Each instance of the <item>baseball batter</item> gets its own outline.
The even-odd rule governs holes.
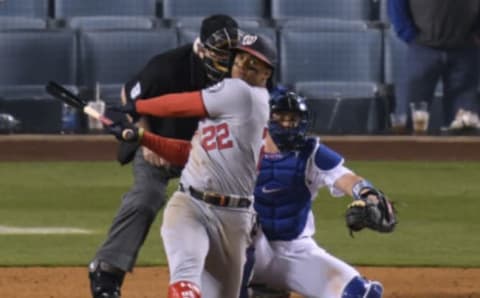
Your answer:
[[[382,285],[378,282],[364,279],[357,270],[327,252],[317,245],[313,237],[315,230],[314,218],[311,208],[312,201],[320,188],[327,187],[333,197],[348,194],[361,201],[368,200],[377,203],[380,193],[368,182],[343,165],[344,159],[337,153],[319,142],[318,138],[306,137],[307,121],[307,108],[303,99],[292,92],[281,90],[271,99],[271,117],[269,123],[269,137],[266,141],[265,150],[255,191],[255,209],[258,213],[262,232],[258,236],[255,242],[255,260],[252,284],[263,284],[271,288],[282,289],[298,293],[305,297],[330,298],[381,298],[383,290]],[[384,232],[392,231],[395,224],[394,220],[384,223]],[[260,297],[253,286],[253,297]]]
[[[253,208],[253,193],[261,150],[269,116],[269,96],[266,86],[271,76],[276,58],[275,50],[269,41],[255,35],[244,35],[236,48],[230,77],[205,90],[163,96],[149,100],[131,102],[118,110],[131,114],[146,114],[159,117],[176,116],[196,116],[203,117],[192,140],[189,157],[181,176],[179,189],[170,199],[165,210],[161,233],[169,265],[170,275],[169,298],[186,297],[205,297],[212,298],[239,297],[244,265],[246,261],[245,252],[252,241],[252,232],[256,222],[256,215]],[[164,138],[121,124],[117,124],[109,128],[120,139],[134,141],[141,139],[142,145],[149,147],[174,163],[181,164],[184,155],[180,152],[161,152]],[[133,131],[134,138],[124,132],[128,130]],[[229,34],[225,29],[221,34]]]

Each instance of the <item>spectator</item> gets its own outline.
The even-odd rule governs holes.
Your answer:
[[[396,98],[397,102],[394,114],[397,119],[406,119],[400,125],[406,126],[409,102],[425,101],[432,103],[436,86],[440,79],[443,84],[443,105],[444,109],[443,124],[448,125],[453,129],[478,128],[478,109],[477,90],[479,79],[478,45],[480,45],[480,0],[460,0],[456,1],[444,0],[388,0],[388,14],[397,36],[407,44],[406,72],[396,84]],[[474,121],[461,121],[468,118]]]

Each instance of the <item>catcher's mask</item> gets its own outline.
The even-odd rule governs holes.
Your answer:
[[[232,55],[231,51],[237,44],[239,36],[242,35],[241,31],[236,28],[222,28],[208,37],[203,44],[203,47],[205,51],[203,61],[208,78],[213,82],[217,82],[228,76],[230,72],[230,67]]]
[[[271,114],[268,126],[270,135],[280,151],[289,151],[299,149],[304,146],[308,123],[308,111],[305,103],[305,99],[293,92],[289,92],[285,89],[277,89],[272,93],[270,103]]]

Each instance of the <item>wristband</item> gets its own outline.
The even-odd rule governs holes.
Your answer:
[[[370,189],[371,190],[375,189],[374,186],[368,181],[363,179],[359,181],[352,187],[352,193],[355,200],[357,200],[361,199],[361,194],[362,190],[366,189]]]
[[[144,128],[140,127],[138,129],[138,143],[142,143],[141,142],[143,138],[144,134],[145,131]]]

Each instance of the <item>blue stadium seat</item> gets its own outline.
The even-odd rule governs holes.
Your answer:
[[[203,16],[197,16],[195,17],[184,17],[173,20],[173,25],[178,28],[196,28],[198,33],[201,26],[201,23],[204,18]],[[237,17],[235,18],[240,28],[247,29],[253,28],[257,28],[266,24],[260,19],[255,19],[247,18]]]
[[[305,17],[328,18],[332,18],[348,20],[373,20],[375,13],[374,7],[371,0],[304,0],[300,1],[282,0],[271,0],[271,11],[272,19],[279,21],[291,18]]]
[[[45,85],[50,79],[66,85],[74,85],[76,81],[76,47],[75,34],[71,31],[33,30],[0,31],[0,72],[0,98],[3,98],[2,106],[4,111],[17,117],[22,123],[22,132],[43,133],[58,133],[61,128],[61,117],[62,103],[52,98],[45,91]]]
[[[280,51],[282,59],[281,64],[281,81],[285,84],[292,84],[303,81],[342,82],[356,82],[359,86],[363,82],[369,84],[382,82],[382,36],[379,30],[369,30],[350,32],[313,31],[291,30],[284,29],[280,31]]]
[[[65,18],[81,16],[140,16],[155,17],[156,13],[156,0],[79,0],[54,0],[54,18]]]
[[[328,112],[332,118],[322,119],[323,123],[317,122],[316,128],[327,127],[329,133],[370,133],[379,131],[384,129],[385,114],[383,101],[379,97],[379,92],[382,88],[383,62],[382,34],[379,30],[335,31],[320,31],[283,28],[280,32],[280,51],[282,59],[280,63],[280,81],[284,84],[292,86],[299,92],[311,100],[329,100],[328,106],[333,108]],[[362,111],[363,114],[353,117],[351,112]]]
[[[236,17],[243,17],[255,19],[261,19],[267,16],[267,4],[265,0],[224,0],[220,1],[216,0],[203,0],[198,5],[190,0],[163,0],[163,18],[168,19],[174,19],[188,17],[204,17],[209,15],[218,13],[227,14]]]
[[[48,0],[5,0],[0,2],[0,16],[7,16],[14,17],[12,16],[32,17],[44,19],[48,18]]]
[[[277,26],[278,28],[305,30],[332,31],[362,31],[368,29],[370,25],[368,22],[361,20],[347,20],[327,18],[305,17],[300,18],[293,18],[286,20]]]
[[[78,17],[74,17],[64,20],[65,24],[64,26],[70,28],[74,29],[87,30],[104,30],[127,29],[153,29],[156,25],[154,19],[149,17],[135,16],[80,16]]]
[[[25,17],[18,17],[0,16],[0,30],[13,30],[36,29],[47,29],[47,21],[41,18]]]
[[[103,96],[106,101],[118,100],[121,88],[123,84],[140,70],[153,56],[162,52],[173,48],[177,46],[177,37],[175,29],[161,29],[157,30],[113,30],[81,31],[79,43],[80,45],[80,72],[79,85],[93,90],[96,83],[100,84]]]
[[[47,81],[52,80],[65,84],[70,84],[74,85],[76,80],[76,42],[74,33],[67,30],[58,31],[54,30],[24,30],[16,31],[0,31],[0,70],[0,97],[9,97],[9,94],[2,93],[2,90],[16,96],[39,96],[44,94],[43,87]]]
[[[129,0],[84,0],[80,1],[74,0],[55,0],[54,13],[54,17],[56,21],[56,26],[61,27],[65,26],[71,28],[86,30],[99,29],[150,29],[156,26],[156,4],[155,0],[137,0],[133,1]]]

